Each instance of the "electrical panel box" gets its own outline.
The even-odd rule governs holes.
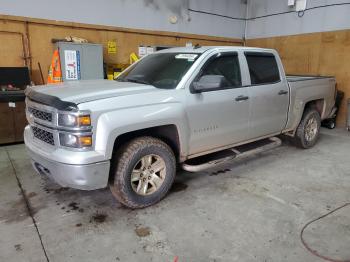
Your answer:
[[[288,6],[291,7],[295,7],[295,9],[297,12],[306,10],[307,0],[288,0]]]
[[[81,43],[62,42],[58,42],[57,46],[59,50],[62,73],[62,77],[63,81],[85,80],[94,79],[104,79],[103,64],[103,46],[100,44]]]
[[[307,1],[308,0],[296,0],[296,10],[297,12],[302,11],[304,11],[306,9]]]

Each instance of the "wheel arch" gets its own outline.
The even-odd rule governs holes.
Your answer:
[[[147,128],[135,130],[121,134],[115,138],[113,148],[113,153],[116,153],[118,149],[122,147],[126,143],[131,140],[138,137],[144,136],[148,136],[152,137],[157,138],[168,144],[173,151],[177,161],[180,161],[181,157],[181,147],[179,133],[177,126],[173,124],[164,125]]]
[[[317,99],[309,101],[306,103],[305,103],[303,111],[303,115],[307,109],[315,109],[320,115],[321,119],[323,118],[325,110],[325,99],[321,98],[323,99]]]
[[[286,135],[294,137],[296,133],[297,129],[299,125],[302,120],[303,116],[307,109],[314,109],[320,114],[321,120],[324,117],[326,108],[326,103],[324,98],[320,98],[318,99],[312,99],[303,103],[299,112],[298,117],[295,122],[294,121],[293,127],[290,132],[285,133]]]

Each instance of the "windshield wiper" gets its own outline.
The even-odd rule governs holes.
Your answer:
[[[136,78],[124,78],[123,81],[136,83],[143,84],[151,85],[148,81]]]

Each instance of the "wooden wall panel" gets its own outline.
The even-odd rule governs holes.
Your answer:
[[[133,52],[138,53],[138,45],[165,45],[184,46],[186,42],[192,42],[193,44],[208,45],[242,45],[242,40],[236,39],[187,34],[141,30],[81,24],[29,18],[8,16],[0,15],[0,30],[24,33],[25,40],[29,40],[26,44],[26,50],[28,58],[27,61],[28,65],[32,65],[32,80],[37,84],[42,84],[38,64],[40,62],[43,72],[44,78],[46,81],[49,65],[55,45],[50,42],[54,38],[59,39],[68,36],[74,36],[84,38],[93,43],[101,43],[104,47],[104,60],[108,63],[129,63],[129,55]],[[110,40],[117,40],[117,54],[107,54],[107,42]],[[0,66],[5,66],[5,62],[0,58]],[[15,40],[9,42],[5,45],[11,46]]]
[[[2,32],[0,30],[0,56],[1,66],[22,66],[24,65],[23,56],[24,56],[23,51],[23,43],[21,35],[16,33]]]
[[[25,66],[24,53],[25,53],[23,49],[25,45],[24,40],[25,42],[25,27],[23,23],[19,23],[4,21],[0,20],[0,66]]]
[[[133,52],[138,53],[138,45],[167,45],[184,46],[186,42],[190,41],[196,44],[198,43],[202,45],[224,45],[233,44],[226,42],[201,40],[177,38],[177,37],[146,35],[124,32],[98,31],[91,29],[82,29],[61,27],[46,25],[40,25],[34,24],[29,26],[29,33],[31,45],[31,52],[33,59],[33,77],[36,82],[40,82],[37,65],[37,62],[40,62],[44,71],[44,75],[46,78],[46,74],[54,47],[50,42],[52,38],[63,38],[67,36],[76,36],[87,39],[90,42],[103,44],[104,48],[104,60],[108,63],[129,63],[129,55]],[[116,40],[117,44],[117,54],[107,54],[107,42],[110,40]]]
[[[337,81],[337,88],[345,93],[345,97],[342,103],[338,117],[338,126],[345,126],[347,110],[347,99],[350,98],[350,30],[342,30],[344,31],[325,32],[299,35],[247,40],[247,46],[252,46],[270,48],[276,49],[280,54],[287,74],[331,75],[335,76]]]

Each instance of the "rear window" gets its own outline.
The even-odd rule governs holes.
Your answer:
[[[254,85],[274,83],[280,81],[279,69],[274,55],[269,53],[260,53],[246,52],[245,54],[247,61],[249,69],[251,81],[251,84]]]

